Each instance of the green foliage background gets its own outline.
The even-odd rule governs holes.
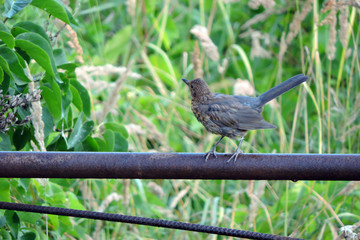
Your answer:
[[[119,151],[204,152],[210,149],[218,137],[207,133],[191,112],[189,91],[180,79],[195,77],[190,55],[199,44],[204,77],[213,91],[232,94],[238,78],[249,80],[259,94],[295,74],[304,73],[311,77],[306,86],[300,86],[265,107],[263,117],[279,128],[249,132],[243,145],[244,152],[279,153],[359,153],[360,70],[359,57],[359,9],[349,6],[349,32],[338,31],[344,23],[339,19],[334,29],[339,32],[335,39],[331,34],[331,26],[319,24],[330,14],[323,1],[277,1],[273,8],[274,12],[261,20],[255,20],[260,14],[271,11],[261,6],[257,9],[249,8],[250,1],[227,3],[223,1],[156,1],[69,1],[65,7],[54,0],[49,2],[53,8],[41,5],[43,1],[35,1],[0,26],[1,38],[0,55],[7,59],[1,48],[16,54],[20,68],[6,70],[3,64],[3,82],[8,81],[8,94],[28,93],[25,60],[29,65],[31,73],[42,93],[43,120],[45,124],[45,143],[47,151]],[[344,225],[358,224],[360,219],[358,182],[341,182],[303,181],[297,182],[259,181],[127,180],[105,180],[51,179],[44,186],[34,179],[0,179],[0,200],[92,210],[98,210],[100,206],[108,212],[183,221],[283,235],[307,239],[335,239]],[[0,210],[0,239],[45,239],[47,226],[49,238],[73,238],[83,239],[87,236],[97,239],[196,239],[224,238],[204,234],[115,223],[102,223],[88,220]],[[115,108],[102,120],[101,114],[114,89],[113,84],[121,78],[116,74],[97,74],[91,78],[102,85],[102,91],[93,83],[84,81],[74,72],[83,66],[102,66],[107,64],[118,66],[131,66],[131,71],[140,74],[141,78],[128,77],[121,86]],[[10,129],[7,134],[1,134],[0,150],[33,150],[30,140],[37,144],[32,124],[23,128]],[[195,36],[189,32],[196,25],[206,26],[220,56],[219,62],[210,60]],[[306,5],[312,8],[301,23],[298,34],[290,43],[281,59],[279,55],[282,36],[286,38],[293,30],[290,25]],[[70,24],[76,34],[83,51],[84,64],[79,61],[79,55],[68,41],[73,39],[67,27],[55,36],[63,26],[56,18]],[[260,45],[270,54],[270,58],[250,57],[255,46],[250,34],[257,30],[265,37],[260,39]],[[233,152],[237,143],[227,138],[218,148],[218,152]],[[328,45],[335,41],[335,57],[330,61],[331,50]],[[218,70],[225,58],[228,63],[222,73]],[[255,21],[250,27],[244,27],[249,20]],[[22,138],[18,135],[25,132],[28,137]],[[340,42],[347,37],[345,46]],[[23,112],[22,118],[30,113]]]

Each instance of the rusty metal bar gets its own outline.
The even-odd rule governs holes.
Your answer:
[[[242,154],[235,162],[225,163],[230,156],[229,154],[218,154],[217,158],[211,157],[205,162],[202,154],[184,153],[117,153],[83,152],[0,152],[0,177],[5,178],[21,177],[26,178],[127,178],[154,179],[233,179],[280,180],[360,180],[360,154]]]

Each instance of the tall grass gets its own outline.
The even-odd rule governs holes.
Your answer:
[[[131,151],[140,152],[156,151],[163,152],[204,152],[210,149],[217,137],[208,133],[191,113],[189,92],[180,79],[203,76],[213,91],[231,94],[237,78],[248,80],[259,94],[297,73],[304,73],[310,77],[309,81],[266,106],[263,114],[265,119],[279,127],[274,130],[262,130],[250,132],[245,139],[243,151],[248,152],[273,153],[359,153],[360,74],[359,53],[359,10],[354,7],[337,5],[335,1],[277,1],[274,6],[271,0],[265,1],[227,1],[129,1],[109,8],[106,1],[85,1],[77,13],[80,27],[77,31],[83,51],[83,59],[87,65],[102,65],[111,61],[103,54],[111,42],[121,41],[123,50],[116,57],[115,65],[127,66],[130,61],[134,61],[131,70],[142,75],[141,79],[127,78],[117,90],[120,99],[107,112],[127,126],[130,136],[129,142]],[[339,228],[346,225],[358,226],[360,221],[359,186],[358,182],[335,182],[309,181],[293,182],[271,181],[243,181],[143,180],[82,180],[74,183],[72,187],[88,209],[98,209],[99,205],[105,207],[106,211],[227,227],[284,235],[307,239],[336,239],[340,234]],[[74,219],[75,224],[87,224],[89,236],[101,239],[224,239],[205,234],[112,223],[98,225],[94,222]],[[111,94],[114,76],[99,76],[93,79],[106,81],[109,85],[101,94],[92,89],[93,112],[102,112],[105,103],[113,102],[116,94]],[[205,41],[190,31],[196,25],[204,26],[207,31],[203,37],[213,43],[219,56],[219,60],[212,60]],[[233,152],[237,142],[227,139],[217,146],[219,152]],[[128,41],[115,33],[131,25],[131,34]],[[262,58],[251,53],[256,45],[271,58]],[[260,44],[252,44],[254,30],[260,33]],[[339,25],[336,20],[343,13]],[[346,18],[346,8],[350,13]]]

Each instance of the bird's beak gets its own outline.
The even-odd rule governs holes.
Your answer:
[[[183,79],[184,83],[188,85],[189,87],[189,80],[183,78],[182,81]]]

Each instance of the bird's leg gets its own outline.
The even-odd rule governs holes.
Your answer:
[[[213,154],[216,158],[216,147],[224,137],[225,136],[221,136],[221,137],[216,143],[210,151],[205,154],[205,162],[206,162],[210,155]]]
[[[228,163],[233,159],[234,159],[234,163],[236,162],[238,155],[243,153],[244,152],[240,150],[241,145],[244,138],[245,137],[241,137],[239,144],[236,150],[233,155],[232,155],[230,159],[227,160],[227,164]]]

